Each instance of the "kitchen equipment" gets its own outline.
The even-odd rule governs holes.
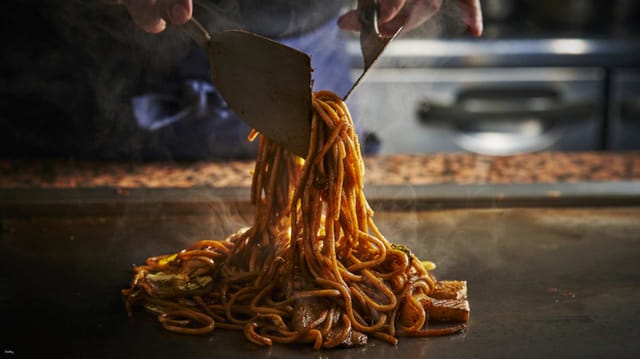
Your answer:
[[[481,186],[450,186],[448,190],[426,186],[368,188],[377,226],[390,241],[409,245],[418,257],[437,262],[437,277],[468,280],[471,318],[465,334],[432,338],[402,338],[396,347],[370,337],[366,347],[315,352],[307,345],[280,345],[264,348],[248,343],[241,332],[217,329],[213,333],[200,336],[180,335],[164,331],[153,314],[141,310],[128,318],[119,291],[130,284],[132,264],[141,264],[149,256],[174,252],[203,239],[221,238],[253,220],[247,189],[241,193],[228,188],[191,190],[130,190],[126,195],[109,189],[31,191],[27,189],[0,192],[0,274],[0,339],[3,357],[127,358],[146,357],[160,358],[263,357],[294,358],[306,355],[346,358],[431,357],[443,358],[550,357],[637,357],[640,353],[639,271],[637,259],[640,254],[638,185],[620,186],[620,182],[596,192],[586,183],[584,193],[569,193],[575,184],[532,191],[530,186],[509,186],[492,189]],[[521,209],[501,204],[519,197]],[[482,209],[467,209],[483,198]],[[551,188],[557,191],[556,195],[540,196]],[[619,198],[631,200],[622,205]]]
[[[602,125],[603,97],[600,88],[604,83],[604,74],[597,68],[574,68],[554,67],[544,68],[522,67],[499,68],[378,68],[359,89],[352,99],[352,104],[363,120],[363,126],[377,134],[382,141],[381,154],[447,152],[471,152],[494,155],[504,155],[543,150],[593,150],[601,147],[600,133]],[[385,99],[379,102],[370,99]]]
[[[420,38],[420,29],[414,31],[417,35],[397,39],[386,48],[384,54],[376,63],[376,69],[350,98],[350,106],[360,119],[360,126],[375,134],[381,139],[380,154],[442,152],[470,152],[499,155],[551,150],[569,151],[628,150],[640,148],[640,133],[637,121],[637,76],[640,59],[640,33],[637,2],[620,0],[609,3],[590,0],[553,2],[545,1],[482,0],[487,32],[477,39],[462,33],[445,29],[435,38]],[[354,80],[360,73],[360,53],[357,41],[352,41],[348,47],[352,62]],[[433,20],[446,22],[445,11]]]
[[[391,37],[382,37],[378,27],[379,8],[379,4],[378,0],[358,0],[358,8],[361,27],[359,40],[364,64],[363,71],[355,81],[351,88],[344,97],[345,101],[360,83],[364,78],[370,68],[377,60],[387,45],[401,32],[403,27],[399,27]]]
[[[608,129],[606,138],[608,147],[614,150],[637,150],[640,146],[640,69],[636,68],[622,68],[613,70],[610,78],[609,95],[610,100]]]
[[[184,26],[195,41],[207,51],[211,70],[211,79],[217,90],[232,110],[250,125],[266,136],[302,157],[306,156],[309,142],[311,107],[311,69],[309,56],[292,48],[253,33],[239,30],[229,30],[218,33],[211,34],[193,18]]]

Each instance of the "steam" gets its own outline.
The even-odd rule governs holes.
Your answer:
[[[137,29],[123,7],[96,2],[55,0],[39,2],[24,2],[5,12],[17,17],[30,20],[29,26],[19,25],[20,31],[8,36],[6,57],[3,63],[12,75],[2,87],[3,91],[22,101],[38,101],[17,105],[21,117],[10,122],[5,119],[7,133],[11,132],[17,144],[25,140],[28,146],[41,149],[37,155],[43,156],[52,155],[46,151],[52,147],[61,153],[84,153],[88,158],[101,147],[129,149],[137,139],[125,140],[121,133],[135,134],[135,128],[126,128],[130,114],[127,101],[143,78],[146,69],[168,69],[188,47],[187,36],[171,30],[158,39]]]
[[[54,25],[67,46],[59,51],[69,51],[80,56],[76,64],[70,64],[77,72],[77,88],[84,88],[77,98],[93,105],[91,113],[70,111],[74,124],[71,132],[77,132],[79,137],[88,135],[92,139],[78,145],[84,147],[73,152],[94,153],[107,159],[138,158],[151,156],[155,158],[158,153],[165,153],[164,159],[170,159],[171,155],[155,135],[137,127],[132,117],[131,100],[134,96],[156,91],[177,92],[183,76],[207,80],[209,76],[205,50],[198,48],[181,26],[170,26],[161,34],[148,34],[137,27],[124,6],[106,4],[101,2],[74,0],[70,1],[56,1],[52,14]],[[211,33],[241,27],[234,19],[237,12],[237,1],[222,1],[216,4],[209,1],[199,1],[194,4],[194,13]],[[46,99],[57,89],[40,89]],[[114,149],[113,153],[104,154],[105,149]],[[66,106],[65,101],[60,101],[59,106]],[[191,62],[194,66],[180,66]]]
[[[442,4],[439,11],[433,17],[426,21],[419,27],[408,32],[401,34],[400,37],[411,38],[434,39],[458,37],[465,34],[466,26],[463,21],[462,12],[460,1],[443,0]]]

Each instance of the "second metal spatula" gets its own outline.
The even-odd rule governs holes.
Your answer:
[[[390,37],[383,37],[380,32],[378,26],[380,11],[379,0],[358,0],[357,5],[359,16],[359,21],[361,25],[360,36],[360,45],[363,58],[363,72],[356,80],[348,92],[344,97],[345,101],[365,77],[371,67],[378,59],[387,45],[402,31],[403,26],[399,27]]]
[[[211,79],[214,85],[231,109],[250,125],[266,136],[302,157],[306,157],[309,144],[311,106],[311,68],[309,55],[259,35],[239,30],[232,30],[211,34],[193,18],[185,26],[193,38],[207,50],[211,69]]]

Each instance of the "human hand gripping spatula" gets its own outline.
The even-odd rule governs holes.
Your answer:
[[[258,35],[240,30],[230,30],[210,35],[202,25],[193,18],[185,26],[195,40],[207,49],[211,70],[211,79],[219,92],[228,104],[242,119],[264,135],[302,157],[307,155],[310,137],[311,107],[311,69],[309,56],[292,48]],[[360,40],[365,69],[344,98],[346,100],[378,58],[388,43],[398,35],[402,28],[398,28],[391,37],[383,37],[378,28],[379,0],[358,0],[361,27]]]

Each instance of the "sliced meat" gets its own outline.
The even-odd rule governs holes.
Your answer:
[[[328,300],[316,298],[306,298],[295,301],[292,319],[292,325],[295,330],[301,330],[307,327],[323,315],[323,313],[331,306]],[[333,326],[328,332],[324,339],[326,344],[334,341],[333,346],[349,347],[362,346],[367,343],[367,336],[360,332],[350,328],[345,336],[343,331],[345,323],[339,319],[341,315],[341,311],[333,311],[333,316],[332,318]],[[321,322],[320,326],[324,325]],[[336,340],[341,342],[335,342]]]
[[[352,329],[350,334],[341,345],[347,347],[363,346],[367,344],[367,335],[358,331]]]
[[[331,345],[331,347],[335,346],[346,347],[354,347],[366,345],[367,341],[367,335],[364,334],[351,328],[350,327],[347,334],[342,341],[342,342]],[[325,337],[325,343],[331,343],[335,341],[338,337],[343,335],[344,326],[331,328]]]
[[[301,330],[309,326],[313,322],[320,317],[329,306],[326,300],[310,297],[312,298],[307,298],[296,300],[294,304],[294,308],[292,318],[292,325],[294,330]]]
[[[431,293],[430,297],[436,299],[452,299],[458,300],[467,298],[467,281],[439,281],[436,282],[434,291]]]
[[[429,314],[429,319],[433,321],[446,322],[467,322],[469,319],[470,309],[468,301],[465,299],[434,299],[427,302],[425,307]]]

